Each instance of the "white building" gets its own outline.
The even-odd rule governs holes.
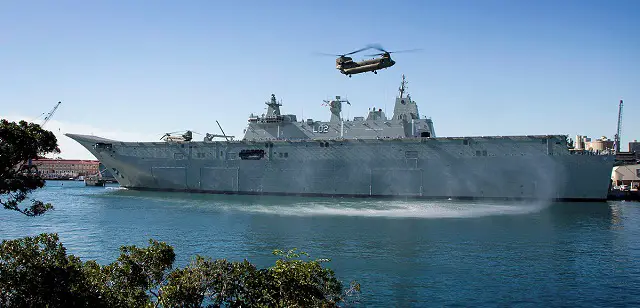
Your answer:
[[[614,186],[627,185],[631,188],[635,188],[637,189],[640,184],[640,164],[635,164],[633,165],[627,165],[615,166],[612,171],[612,176],[611,176]]]

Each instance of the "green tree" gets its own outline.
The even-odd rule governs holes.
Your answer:
[[[111,307],[142,307],[146,305],[150,305],[153,298],[157,298],[157,289],[165,282],[175,260],[174,248],[163,242],[149,240],[149,247],[143,248],[132,246],[123,246],[119,249],[121,253],[116,261],[105,266],[98,266],[95,262],[86,268],[92,273],[87,275],[91,280],[89,283]]]
[[[44,186],[45,182],[38,174],[37,167],[27,163],[32,160],[50,153],[59,153],[56,137],[52,132],[42,129],[40,125],[23,121],[16,123],[1,119],[0,124],[0,203],[4,208],[17,211],[28,216],[38,216],[53,208],[50,204],[46,204],[38,200],[32,200],[30,207],[20,208],[18,204],[27,199],[30,192]]]
[[[322,266],[329,259],[320,259],[310,260],[308,254],[293,249],[287,252],[275,250],[273,254],[280,257],[273,266],[263,269],[258,269],[246,260],[239,262],[230,262],[226,260],[213,260],[197,256],[186,268],[176,270],[169,275],[168,283],[160,288],[159,303],[166,307],[201,307],[205,303],[212,307],[334,307],[346,300],[351,300],[353,295],[359,292],[360,285],[353,281],[348,290],[343,291],[343,285],[335,276],[333,271]],[[303,256],[309,259],[303,261]]]
[[[59,241],[57,234],[43,234],[36,237],[27,237],[20,239],[4,241],[0,245],[0,307],[70,307],[99,306],[102,302],[98,293],[92,291],[85,282],[87,277],[83,267],[85,266],[79,258],[66,254],[66,250]]]
[[[273,253],[280,257],[273,266],[260,270],[248,261],[232,262],[222,259],[218,260],[197,256],[184,268],[172,269],[175,258],[173,248],[165,243],[149,240],[149,247],[124,246],[120,248],[121,254],[115,262],[105,265],[100,265],[94,261],[83,262],[73,255],[68,255],[56,234],[42,234],[38,236],[5,241],[0,246],[0,307],[42,306],[47,307],[252,307],[334,307],[352,300],[359,292],[359,285],[353,281],[348,290],[343,291],[343,285],[334,275],[333,271],[322,266],[326,259],[304,260],[302,256],[309,257],[304,253],[298,253],[295,249],[285,252],[277,250]]]

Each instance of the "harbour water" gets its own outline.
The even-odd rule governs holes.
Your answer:
[[[30,218],[11,211],[0,210],[0,239],[9,239],[46,232],[57,232],[69,252],[85,260],[94,259],[101,263],[112,262],[117,256],[119,246],[127,244],[146,245],[149,238],[165,241],[175,247],[178,266],[184,266],[194,254],[236,260],[246,258],[259,266],[267,266],[273,263],[272,249],[298,248],[316,257],[326,257],[332,260],[328,265],[345,284],[354,279],[362,284],[361,306],[460,306],[607,307],[640,305],[640,202],[586,203],[524,203],[378,200],[208,195],[127,191],[111,184],[106,187],[85,187],[83,182],[50,181],[45,188],[35,193],[33,197],[53,203],[55,210],[41,217]]]

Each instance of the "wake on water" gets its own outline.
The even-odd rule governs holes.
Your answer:
[[[127,188],[119,186],[108,186],[104,188],[107,190],[127,190]]]
[[[350,216],[404,218],[468,218],[501,215],[517,215],[537,212],[545,208],[549,204],[540,203],[497,204],[485,203],[433,202],[380,201],[362,201],[360,202],[304,202],[288,205],[264,205],[258,204],[234,208],[229,207],[226,209],[265,214],[299,216]]]
[[[543,201],[526,201],[503,202],[479,201],[457,201],[445,200],[441,201],[411,200],[382,200],[342,198],[318,198],[263,196],[193,194],[181,193],[165,193],[132,191],[117,187],[107,187],[114,193],[127,198],[149,199],[164,204],[207,211],[208,210],[287,216],[336,216],[410,218],[469,218],[502,215],[519,215],[539,212],[547,207],[552,203]]]

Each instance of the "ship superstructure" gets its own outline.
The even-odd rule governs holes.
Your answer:
[[[430,137],[436,137],[432,120],[427,118],[421,119],[417,105],[406,92],[406,82],[404,75],[395,104],[393,117],[389,119],[382,109],[374,107],[370,109],[367,116],[344,120],[341,115],[342,104],[349,102],[338,97],[324,102],[329,108],[331,115],[330,120],[326,122],[309,119],[298,121],[296,115],[291,114],[283,115],[280,112],[281,103],[277,102],[274,93],[269,101],[265,103],[268,107],[267,113],[259,116],[251,114],[243,140],[253,141],[264,140],[296,140],[313,139],[320,140],[343,139],[364,139]]]
[[[330,112],[330,121],[298,120],[294,114],[281,114],[281,104],[273,94],[267,103],[267,114],[250,115],[243,140],[195,141],[191,138],[169,139],[164,142],[123,142],[85,135],[67,134],[85,147],[109,168],[122,186],[132,189],[234,194],[257,194],[323,196],[441,198],[547,199],[562,200],[606,200],[614,157],[582,151],[569,151],[565,135],[449,137],[436,137],[432,119],[420,117],[417,105],[407,92],[404,76],[395,101],[393,116],[389,119],[381,109],[371,108],[366,117],[341,118],[342,104],[349,102],[338,97],[325,102]]]

